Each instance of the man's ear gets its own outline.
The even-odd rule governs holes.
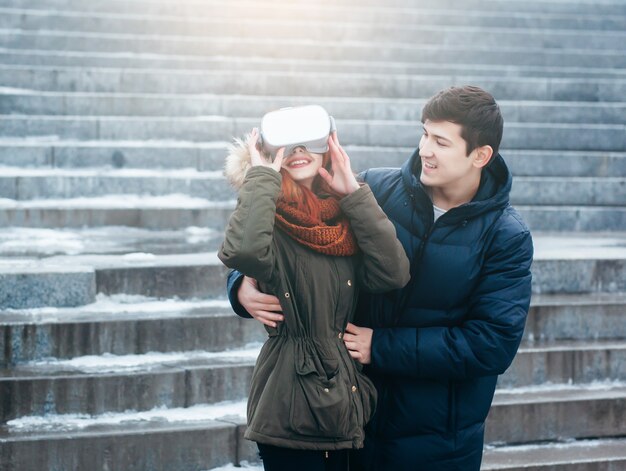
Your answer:
[[[484,168],[490,161],[493,155],[493,148],[488,145],[483,145],[485,146],[477,147],[474,151],[474,156],[473,163],[476,168]]]

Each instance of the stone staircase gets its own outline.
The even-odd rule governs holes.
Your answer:
[[[626,89],[626,0],[501,0],[319,0],[261,0],[0,0],[0,292],[0,470],[138,470],[197,471],[256,458],[253,445],[242,439],[247,386],[263,332],[256,322],[237,319],[224,299],[224,270],[214,256],[236,197],[220,175],[227,141],[257,125],[264,112],[281,106],[320,103],[335,116],[342,141],[357,168],[400,165],[417,145],[421,105],[443,86],[472,83],[495,94],[506,118],[503,153],[515,176],[512,198],[535,235],[534,295],[524,341],[512,367],[501,378],[488,422],[483,470],[548,471],[626,471]]]

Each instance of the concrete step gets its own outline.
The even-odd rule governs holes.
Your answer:
[[[0,351],[3,355],[0,362],[3,366],[51,357],[63,359],[80,356],[105,354],[126,355],[147,353],[152,351],[167,352],[190,350],[217,351],[221,349],[236,348],[252,342],[262,341],[267,336],[259,323],[241,319],[231,313],[228,301],[186,301],[146,299],[139,297],[98,295],[96,302],[80,308],[52,309],[5,310],[0,313]],[[580,295],[534,295],[525,331],[524,344],[529,348],[554,342],[601,342],[612,344],[626,339],[626,295],[618,293],[596,293]]]
[[[615,46],[611,49],[567,48],[551,46],[521,47],[517,44],[509,46],[496,44],[485,45],[463,44],[422,44],[418,46],[401,42],[380,44],[376,42],[354,41],[314,40],[298,38],[289,40],[268,38],[241,38],[235,34],[207,39],[180,36],[172,37],[126,34],[38,31],[2,29],[0,33],[0,48],[48,49],[59,51],[80,51],[201,55],[206,56],[232,55],[241,56],[257,56],[283,58],[326,59],[339,60],[347,58],[354,60],[364,60],[371,57],[375,60],[443,62],[475,62],[488,64],[563,66],[598,67],[626,67],[626,61],[621,50]]]
[[[234,208],[236,202],[214,202],[202,199],[188,197],[184,195],[169,195],[165,197],[143,197],[128,195],[114,195],[100,198],[85,198],[54,200],[50,199],[19,202],[8,200],[0,200],[0,223],[5,226],[36,228],[76,228],[83,227],[124,226],[149,229],[177,229],[191,226],[222,230]]]
[[[375,2],[359,3],[357,8],[351,2],[326,2],[323,8],[304,2],[285,1],[278,3],[272,2],[270,8],[267,2],[231,2],[219,1],[203,2],[201,7],[195,2],[179,2],[176,6],[163,2],[124,2],[120,0],[99,4],[84,4],[78,0],[30,1],[27,6],[45,11],[60,12],[69,15],[84,15],[103,14],[117,18],[142,15],[151,21],[163,16],[189,21],[214,18],[241,18],[242,8],[246,8],[251,18],[285,20],[296,18],[306,18],[312,21],[337,22],[337,18],[349,18],[354,22],[387,22],[400,25],[407,25],[439,23],[449,25],[474,25],[484,27],[529,27],[534,25],[538,28],[608,29],[621,30],[626,21],[620,13],[621,3],[602,4],[560,3],[549,2],[535,3],[477,2],[471,8],[467,3],[455,2],[446,4],[436,3],[415,5],[413,1],[390,8],[393,4],[382,7]],[[24,4],[18,0],[3,0],[0,4],[3,8],[24,9]]]
[[[517,177],[514,181],[511,193],[511,203],[517,205],[557,205],[561,204],[572,205],[618,206],[626,204],[626,178],[596,178],[574,177]]]
[[[124,55],[116,53],[85,51],[58,51],[0,47],[0,63],[6,65],[62,67],[102,67],[128,69],[201,70],[281,71],[293,73],[308,70],[323,73],[393,74],[406,75],[448,75],[461,74],[475,76],[544,77],[575,78],[625,78],[626,69],[588,66],[582,67],[575,65],[569,67],[549,65],[542,66],[469,63],[435,63],[424,61],[417,63],[410,61],[402,62],[395,60],[378,61],[373,58],[362,60],[351,59],[345,60],[269,58],[259,57],[239,57],[234,55],[209,57],[187,54],[183,55],[145,53],[136,53]]]
[[[613,340],[626,338],[626,293],[586,293],[584,294],[534,294],[532,300],[524,334],[524,341],[531,345],[535,342],[545,343],[549,341],[572,340],[576,341],[585,340]],[[546,239],[536,233],[535,238],[542,242]]]
[[[61,361],[55,359],[17,366],[0,372],[0,388],[4,400],[0,412],[2,423],[25,416],[43,416],[47,414],[81,414],[96,415],[113,412],[136,411],[147,411],[159,408],[180,408],[209,403],[238,400],[245,400],[254,364],[260,347],[245,350],[213,353],[197,351],[166,354],[152,354],[118,357],[107,355],[95,357],[78,357],[71,360]]]
[[[9,65],[0,67],[0,82],[3,86],[42,91],[73,92],[124,93],[250,95],[259,96],[352,97],[357,89],[361,98],[411,98],[426,99],[443,88],[453,85],[473,84],[487,89],[499,100],[623,102],[626,88],[626,80],[622,78],[573,78],[543,77],[473,76],[466,72],[455,75],[414,75],[321,73],[309,70],[304,77],[301,73],[277,71],[226,71],[98,68],[51,66],[30,66]],[[463,62],[457,59],[444,59],[454,62]]]
[[[109,294],[135,294],[152,297],[207,298],[220,297],[224,295],[226,269],[217,258],[215,252],[176,255],[130,254],[120,256],[57,256],[50,259],[53,263],[70,263],[77,258],[85,263],[92,263],[96,268],[96,282],[98,292]]]
[[[230,201],[236,198],[236,193],[223,176],[221,171],[207,172],[198,172],[194,170],[159,171],[151,170],[86,170],[15,169],[5,168],[6,174],[0,177],[0,198],[19,200],[54,198],[98,197],[111,194],[150,195],[158,196],[174,194],[181,194],[218,201]]]
[[[134,170],[100,169],[89,170],[27,169],[6,167],[2,169],[0,180],[0,198],[20,201],[50,198],[58,199],[62,198],[95,197],[117,194],[164,196],[171,194],[182,194],[197,198],[204,198],[215,201],[230,201],[236,198],[236,193],[220,172],[198,172],[194,170]],[[613,178],[561,177],[516,177],[510,197],[513,204],[536,205],[563,205],[599,206],[626,205],[626,177]]]
[[[98,140],[94,141],[78,140],[61,140],[54,138],[33,139],[28,136],[22,139],[0,138],[0,164],[7,166],[66,168],[104,167],[117,168],[194,168],[200,171],[215,171],[223,168],[226,151],[227,142],[221,141],[199,143],[195,142],[157,140],[141,141],[114,141]],[[405,155],[409,152],[407,148]]]
[[[33,229],[17,227],[5,227],[0,233],[0,256],[6,259],[40,259],[56,255],[120,255],[142,253],[161,255],[184,254],[217,251],[223,239],[223,229],[217,230],[199,227],[189,227],[176,230],[155,231],[146,229],[126,227],[104,227],[65,229]]]
[[[189,421],[171,419],[182,416],[181,409],[161,410],[144,413],[113,414],[97,417],[53,416],[41,418],[27,417],[9,422],[0,441],[7,452],[3,454],[3,469],[78,469],[95,469],[103,466],[105,450],[110,450],[107,464],[115,469],[130,459],[142,469],[170,469],[191,470],[207,468],[235,460],[244,457],[255,460],[254,448],[241,442],[233,444],[222,443],[207,447],[206,443],[215,444],[216,426],[210,419]],[[526,434],[523,426],[537,425],[538,418],[551,420],[537,436],[548,436],[560,434],[558,438],[567,437],[569,432],[581,435],[598,432],[598,422],[604,419],[601,408],[606,408],[605,412],[616,412],[614,420],[601,430],[614,431],[623,411],[624,388],[592,389],[579,388],[548,393],[527,392],[523,402],[516,393],[496,394],[497,404],[492,410],[488,423],[487,440],[501,443],[508,438]],[[198,456],[199,451],[189,454],[185,445],[191,443],[201,451],[212,450],[230,453],[221,462],[208,465],[190,461]],[[610,461],[612,457],[619,458],[620,448],[611,447],[607,440],[595,441],[597,459]],[[212,410],[225,407],[197,407],[184,410],[186,418],[192,415],[210,416]],[[512,459],[505,448],[499,453],[494,452],[485,462],[486,466],[498,459]],[[560,413],[561,427],[552,424],[551,415],[539,415],[547,410]],[[242,424],[242,419],[231,416],[219,420],[238,425]],[[519,416],[534,406],[540,412]],[[241,433],[240,429],[229,435],[234,442]],[[227,407],[229,411],[237,408],[242,414],[245,405]],[[174,459],[166,450],[177,449]],[[535,460],[541,460],[543,453],[535,454]],[[124,420],[123,432],[118,424]],[[200,431],[204,431],[200,437],[193,436]],[[503,433],[497,436],[500,427]],[[183,455],[188,460],[181,462]],[[573,456],[572,460],[581,461]],[[114,439],[120,433],[122,437]]]
[[[622,438],[612,439],[584,440],[514,446],[490,446],[485,448],[481,469],[483,471],[498,471],[502,470],[513,471],[616,471],[626,468],[626,440]]]
[[[57,136],[64,139],[109,140],[148,140],[152,138],[202,142],[220,140],[230,140],[234,136],[241,136],[259,124],[258,118],[229,118],[221,116],[175,117],[134,117],[1,115],[0,120],[0,136],[12,138],[31,138]],[[514,149],[614,151],[622,152],[626,147],[626,124],[576,124],[509,122],[504,125],[503,147]],[[340,139],[347,144],[366,146],[413,146],[419,140],[421,123],[417,121],[366,120],[336,120]]]
[[[533,293],[545,293],[564,294],[571,293],[619,293],[626,292],[626,253],[621,235],[606,235],[599,237],[587,237],[583,235],[572,234],[568,235],[540,236],[533,241],[535,250],[532,269],[533,277]]]
[[[134,294],[152,297],[178,297],[183,298],[204,297],[219,297],[224,295],[224,277],[226,271],[213,252],[205,253],[198,252],[189,254],[159,255],[144,253],[132,253],[124,255],[82,255],[49,257],[37,264],[41,267],[49,266],[86,266],[95,268],[96,292],[107,294]],[[533,293],[615,293],[626,292],[626,254],[623,248],[623,237],[588,238],[579,236],[550,238],[541,236],[535,240],[535,255],[533,269]],[[25,263],[18,259],[8,261],[13,266]]]
[[[89,266],[57,264],[51,263],[44,266],[32,261],[1,260],[0,265],[0,308],[25,309],[44,306],[63,307],[80,306],[94,301],[96,288],[96,276],[94,270]]]
[[[95,355],[138,355],[154,352],[168,353],[199,350],[210,352],[241,348],[249,344],[264,341],[267,335],[260,323],[242,319],[233,314],[227,301],[191,301],[144,299],[121,302],[129,299],[128,295],[108,297],[99,294],[97,302],[81,308],[63,309],[47,308],[2,312],[0,351],[2,355],[0,365],[6,366],[52,358],[63,359]]]
[[[107,172],[114,168],[165,169],[195,168],[199,171],[215,171],[223,169],[227,143],[222,141],[197,143],[178,141],[93,141],[46,139],[25,139],[0,138],[0,165],[12,167],[65,168],[69,169],[95,167]],[[626,175],[626,153],[620,152],[569,151],[559,150],[553,151],[519,150],[502,148],[501,152],[515,177],[528,176],[614,177]],[[346,144],[342,138],[343,146],[351,158],[353,170],[358,171],[374,167],[400,167],[415,150],[411,147],[371,147]]]
[[[59,264],[91,265],[96,268],[97,291],[108,294],[137,294],[154,297],[169,297],[177,295],[181,297],[210,297],[223,296],[225,270],[213,252],[204,253],[173,255],[160,255],[146,254],[57,256],[46,259],[46,263]],[[535,254],[532,268],[534,293],[615,293],[626,292],[626,254],[623,235],[613,237],[595,238],[580,236],[545,238],[540,237],[534,240]]]
[[[620,437],[624,432],[623,425],[626,421],[626,387],[621,383],[613,384],[608,382],[583,386],[551,385],[505,390],[497,390],[486,424],[485,443],[505,443],[512,444],[569,439],[600,438]]]
[[[51,116],[59,115],[82,116],[146,116],[162,116],[187,118],[214,115],[236,118],[262,116],[269,110],[315,103],[325,107],[337,119],[356,120],[401,120],[420,121],[425,99],[403,99],[357,98],[237,96],[151,94],[38,92],[29,90],[24,91],[7,89],[3,93],[0,105],[0,114]],[[605,103],[560,101],[520,101],[502,100],[498,102],[506,122],[590,123],[601,124],[626,124],[626,102]]]
[[[219,230],[223,230],[235,206],[235,201],[223,202],[210,201],[183,195],[170,195],[158,197],[127,195],[111,195],[97,198],[52,199],[22,201],[8,200],[0,200],[0,224],[5,226],[35,228],[66,228],[118,226],[151,229],[177,229],[183,227],[196,226]],[[618,232],[626,230],[626,209],[621,206],[604,207],[556,206],[516,206],[531,230],[544,231],[578,231],[583,232],[614,231]]]
[[[380,44],[391,42],[408,42],[424,44],[456,44],[463,42],[479,47],[512,47],[522,44],[531,47],[594,49],[606,49],[626,47],[626,36],[623,32],[581,29],[539,29],[535,27],[490,27],[485,35],[485,27],[472,24],[461,26],[437,23],[426,23],[422,20],[420,24],[402,23],[364,23],[355,22],[343,23],[323,21],[308,21],[308,39],[318,41],[376,41]],[[184,37],[206,40],[217,37],[232,36],[243,38],[267,38],[288,40],[300,37],[302,24],[298,21],[255,18],[207,18],[194,21],[163,17],[146,21],[145,17],[131,15],[110,17],[106,15],[11,9],[0,9],[0,28],[24,31],[43,31],[64,34],[84,33],[125,34],[158,36],[166,41]]]
[[[64,293],[57,294],[49,286],[45,291],[37,286],[31,289],[31,276],[11,285],[11,277],[5,285],[7,290],[11,288],[17,293],[8,293],[4,295],[0,309],[14,308],[19,309],[47,306],[60,307],[84,305],[94,301],[94,293],[139,295],[158,298],[178,297],[182,299],[223,297],[225,293],[225,268],[217,258],[216,253],[213,251],[208,253],[199,253],[168,255],[159,255],[144,253],[131,253],[123,255],[90,255],[56,256],[37,261],[17,259],[8,259],[5,263],[11,267],[32,266],[33,278],[40,273],[47,274],[51,267],[68,267],[65,272],[53,273],[56,286],[69,285],[71,289]],[[8,268],[18,273],[26,272],[27,268]],[[81,277],[77,283],[75,271]],[[29,295],[32,290],[35,294],[31,300]],[[89,283],[82,281],[87,276]]]
[[[626,210],[623,206],[603,207],[552,206],[532,206],[518,205],[516,207],[531,230],[536,231],[575,232],[604,231],[623,231],[626,227]]]
[[[512,365],[498,380],[498,388],[515,388],[532,385],[551,384],[568,384],[591,383],[595,381],[620,381],[626,383],[626,337],[622,340],[600,340],[558,341],[523,343],[520,347]]]
[[[472,0],[466,3],[455,0],[445,0],[441,3],[434,0],[428,0],[419,4],[425,7],[432,8],[436,7],[441,8],[457,8],[462,5],[468,8],[485,8],[487,11],[492,10],[499,9],[503,12],[512,13],[523,12],[542,12],[551,14],[573,12],[580,13],[584,12],[589,13],[608,13],[612,10],[617,16],[626,13],[626,9],[623,3],[618,0],[601,1],[595,4],[587,0],[573,2],[556,2],[551,0],[526,3],[518,0],[510,2],[499,0]],[[415,4],[409,0],[392,0],[388,5],[394,8],[409,8]],[[342,4],[346,6],[350,6],[361,5],[355,0],[345,0]],[[363,5],[372,6],[376,6],[380,4],[375,0],[366,0]],[[296,0],[295,4],[302,4],[307,2],[301,0]],[[321,4],[333,4],[332,1],[326,0]],[[596,5],[599,6],[597,10],[592,7]]]
[[[161,409],[146,413],[109,414],[99,417],[62,416],[43,418],[30,418],[4,426],[0,434],[0,466],[3,470],[12,471],[43,469],[85,470],[110,469],[157,471],[191,471],[204,470],[230,463],[257,459],[256,448],[253,443],[243,439],[243,428],[245,412],[245,403],[229,403],[168,410]]]

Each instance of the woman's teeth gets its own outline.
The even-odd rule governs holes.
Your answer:
[[[296,160],[289,163],[290,168],[292,166],[294,166],[306,164],[309,162],[306,160]]]
[[[427,162],[424,162],[424,164],[427,168],[434,169],[436,168],[436,165],[431,164]]]

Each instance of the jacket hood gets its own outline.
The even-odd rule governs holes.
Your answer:
[[[480,186],[472,201],[454,209],[459,218],[464,219],[477,216],[485,212],[506,207],[509,202],[509,196],[512,184],[512,176],[502,156],[498,153],[482,171]],[[409,159],[401,168],[403,182],[411,194],[421,193],[425,194],[424,188],[419,178],[422,166],[418,148]]]
[[[224,175],[232,186],[238,191],[241,187],[246,175],[251,166],[251,157],[248,149],[248,145],[251,135],[250,133],[244,135],[243,139],[235,138],[231,144],[229,144],[227,148],[228,154],[225,160]]]

